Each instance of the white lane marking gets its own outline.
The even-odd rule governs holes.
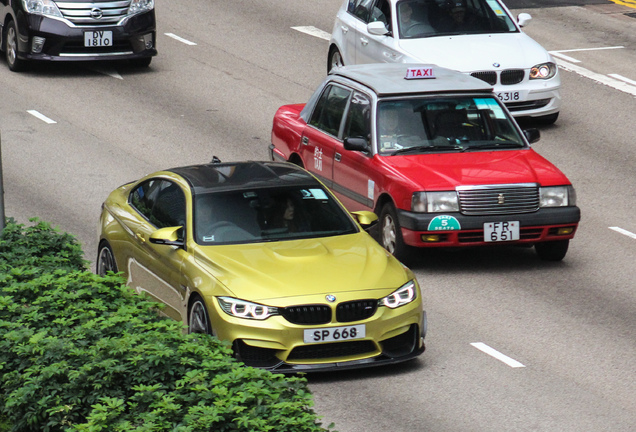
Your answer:
[[[35,110],[27,110],[28,113],[41,120],[47,123],[48,124],[56,124],[57,122],[47,117]]]
[[[93,70],[92,71],[118,79],[123,80],[123,77],[115,70],[114,69],[102,66],[98,67],[94,66],[92,66],[87,69]]]
[[[187,45],[191,45],[192,46],[197,45],[196,43],[185,39],[178,36],[172,33],[165,33],[165,35],[183,43]]]
[[[525,365],[503,354],[489,346],[480,342],[475,343],[471,343],[472,346],[489,355],[501,361],[509,366],[513,368],[518,368],[525,367]]]
[[[571,52],[594,51],[598,50],[621,49],[625,46],[614,46],[612,47],[606,47],[588,48],[561,50],[550,51],[550,54],[558,58],[575,63],[580,63],[581,61],[574,58],[561,53]]]
[[[309,34],[309,35],[329,41],[331,37],[331,34],[312,26],[298,26],[294,27],[290,27],[293,29],[303,33]]]
[[[636,87],[625,82],[620,81],[609,76],[597,73],[565,61],[559,60],[558,65],[562,68],[593,80],[629,94],[636,96]]]
[[[636,239],[636,234],[626,230],[619,227],[609,227],[609,229],[613,230],[626,236]]]
[[[636,86],[636,81],[630,79],[622,76],[618,74],[608,74],[608,76],[612,77],[619,80],[635,86]]]

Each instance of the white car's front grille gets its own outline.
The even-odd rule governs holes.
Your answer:
[[[80,26],[89,26],[112,25],[118,23],[121,19],[127,15],[131,0],[123,0],[121,1],[85,2],[79,3],[58,1],[56,3],[60,11],[65,18],[74,24]]]

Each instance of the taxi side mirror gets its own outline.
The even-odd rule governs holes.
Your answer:
[[[359,224],[363,227],[363,229],[367,230],[377,223],[379,217],[374,213],[370,211],[356,211],[351,213]]]
[[[367,26],[367,29],[368,33],[379,36],[389,35],[389,31],[386,26],[384,22],[380,21],[372,21],[374,22],[370,22]]]
[[[538,129],[534,128],[529,128],[531,129],[527,129],[523,130],[524,135],[530,144],[538,142],[540,139],[540,132]]]
[[[183,228],[180,225],[175,227],[167,227],[159,229],[150,234],[149,239],[150,243],[162,245],[168,245],[182,247],[186,243],[178,238],[178,231]]]
[[[532,19],[531,15],[527,13],[520,13],[517,17],[517,22],[519,26],[519,27],[523,27],[529,24],[529,23]]]
[[[369,152],[369,147],[367,139],[360,137],[348,137],[350,138],[345,138],[343,143],[345,150],[356,151]]]

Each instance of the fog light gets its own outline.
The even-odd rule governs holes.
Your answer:
[[[425,234],[421,236],[421,240],[424,242],[439,242],[441,239],[440,235]]]
[[[152,32],[143,36],[144,44],[146,49],[152,49],[154,45]]]
[[[31,52],[36,54],[42,52],[43,46],[45,42],[45,38],[36,36],[32,38],[32,43]]]
[[[561,227],[563,228],[559,228],[557,232],[558,235],[568,235],[573,233],[574,229],[574,227]]]

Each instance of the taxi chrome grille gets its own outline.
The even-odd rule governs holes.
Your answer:
[[[315,304],[309,305],[292,306],[279,309],[282,316],[288,321],[294,324],[302,324],[300,325],[309,324],[325,324],[331,322],[332,316],[332,311],[329,306],[320,304]]]
[[[377,309],[378,301],[376,300],[359,300],[355,301],[345,302],[338,304],[336,311],[336,320],[339,322],[350,322],[364,320],[374,315]]]
[[[497,82],[497,76],[496,72],[492,71],[483,71],[481,72],[474,72],[470,74],[472,76],[486,82],[491,85],[495,85]]]
[[[85,25],[89,26],[112,25],[118,22],[127,15],[131,0],[123,0],[121,1],[105,1],[83,2],[73,2],[57,1],[56,3],[63,16],[72,23],[80,26]]]
[[[456,188],[459,199],[460,213],[467,215],[485,215],[504,214],[525,213],[536,212],[539,208],[539,186],[536,184],[517,184],[511,185],[471,186],[464,186]]]
[[[329,343],[325,344],[307,345],[298,346],[292,350],[287,358],[288,361],[308,360],[315,359],[321,359],[353,356],[365,354],[371,354],[378,351],[376,346],[371,340],[364,340],[360,341],[353,341]]]
[[[524,70],[518,69],[520,70],[516,70],[505,70],[501,72],[500,77],[500,81],[502,85],[512,85],[520,83],[524,78],[524,74],[525,76]]]

